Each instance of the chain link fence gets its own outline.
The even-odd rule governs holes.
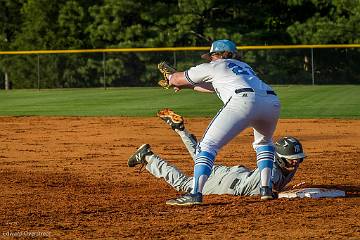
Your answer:
[[[159,48],[155,49],[120,49],[52,51],[4,52],[0,52],[0,89],[20,89],[24,88],[37,89],[64,88],[102,88],[132,86],[155,86],[161,76],[157,69],[157,64],[161,61],[167,61],[181,71],[204,61],[199,57],[209,48]],[[360,45],[343,45],[334,47],[319,45],[320,46],[281,46],[253,47],[238,47],[239,53],[243,61],[248,63],[265,82],[272,84],[360,84],[360,78]]]

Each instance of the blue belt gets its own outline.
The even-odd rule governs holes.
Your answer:
[[[236,89],[235,92],[236,94],[244,92],[256,92],[251,88],[242,88],[240,89]],[[273,91],[267,90],[266,93],[270,95],[275,95],[276,97],[276,93]]]

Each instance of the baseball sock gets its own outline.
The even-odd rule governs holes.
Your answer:
[[[215,157],[215,156],[210,153],[205,151],[201,151],[201,152],[197,154],[195,162],[194,171],[194,175],[193,188],[192,192],[193,194],[198,193],[202,193],[203,188],[207,180],[211,173]]]
[[[256,149],[257,157],[257,165],[259,169],[260,173],[261,185],[261,187],[267,186],[271,188],[272,187],[272,183],[271,181],[273,165],[274,157],[274,147],[272,146],[261,146]]]

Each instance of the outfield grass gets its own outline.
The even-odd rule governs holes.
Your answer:
[[[164,90],[160,88],[117,88],[104,90],[105,89],[71,89],[39,90],[20,90],[0,91],[0,116],[7,116],[41,115],[46,116],[154,116],[159,109],[166,107],[172,108],[185,116],[213,116],[222,105],[222,104],[215,94],[198,93],[191,90],[184,90],[176,94],[171,90]],[[274,86],[274,88],[280,98],[282,105],[281,118],[360,118],[360,86],[354,85],[320,86],[289,85],[291,86]]]

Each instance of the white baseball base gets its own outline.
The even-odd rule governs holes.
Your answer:
[[[278,197],[281,198],[330,198],[341,197],[345,197],[346,195],[345,191],[340,190],[336,189],[316,188],[303,188],[301,189],[295,189],[287,191],[281,192],[279,193]]]

